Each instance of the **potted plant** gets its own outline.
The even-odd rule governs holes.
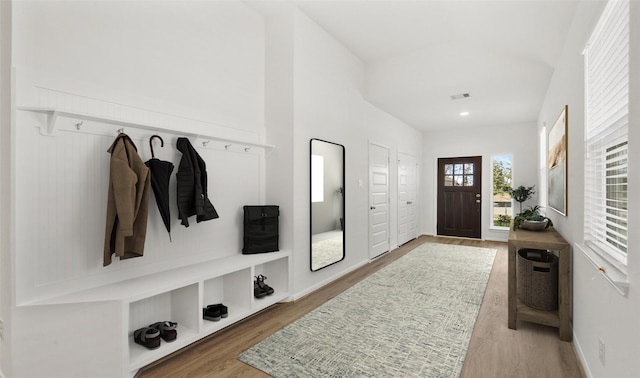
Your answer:
[[[527,200],[531,198],[535,192],[535,185],[530,187],[526,187],[521,185],[515,189],[511,188],[512,187],[507,188],[507,191],[513,199],[519,203],[520,210],[520,214],[522,214],[522,203]]]
[[[337,194],[342,198],[344,198],[344,189],[341,185],[336,191]],[[340,223],[340,227],[341,231],[344,231],[344,217],[340,217],[339,219]],[[344,214],[344,210],[343,208],[343,212]]]
[[[540,213],[541,206],[536,205],[528,208],[523,211],[522,208],[522,203],[531,198],[535,192],[535,186],[526,187],[521,185],[515,189],[508,187],[507,191],[515,201],[519,202],[520,212],[513,218],[513,224],[514,230],[521,228],[531,230],[544,230],[553,225],[552,221],[548,218]]]
[[[551,219],[541,214],[540,211],[541,207],[539,205],[535,205],[526,209],[515,217],[513,224],[514,230],[521,228],[535,231],[547,229],[548,227],[553,226]]]

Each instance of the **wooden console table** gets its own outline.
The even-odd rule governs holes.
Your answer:
[[[572,341],[571,312],[571,271],[570,267],[571,257],[571,251],[570,246],[562,236],[552,227],[544,231],[529,231],[521,229],[515,230],[511,229],[508,241],[508,327],[515,330],[518,319],[559,328],[559,336],[561,341]],[[559,257],[558,274],[558,310],[552,311],[544,311],[531,308],[520,302],[517,296],[516,263],[517,251],[522,248],[544,249],[558,252]]]

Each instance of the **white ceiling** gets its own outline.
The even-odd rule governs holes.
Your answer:
[[[417,129],[428,130],[487,126],[535,122],[552,75],[563,49],[579,0],[340,0],[299,0],[293,2],[305,13],[362,60],[366,65],[367,75],[365,97],[375,105]],[[459,100],[451,100],[449,95],[469,93],[471,97]],[[467,117],[460,117],[461,110],[471,112]]]

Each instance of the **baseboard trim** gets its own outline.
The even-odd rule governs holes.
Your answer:
[[[585,361],[585,357],[583,352],[578,338],[575,332],[573,332],[573,349],[576,356],[580,364],[579,365],[581,369],[584,376],[588,378],[594,378],[588,366]]]
[[[507,243],[507,239],[503,239],[491,237],[473,238],[464,237],[450,236],[445,235],[429,234],[424,233],[420,235],[423,236],[428,236],[438,238],[445,238],[460,239],[464,240],[481,241],[486,241],[503,242]]]
[[[319,282],[313,286],[309,287],[302,291],[294,294],[291,298],[295,301],[311,293],[332,282],[353,271],[369,263],[370,261],[366,260],[352,266],[351,267],[333,275],[324,280]]]

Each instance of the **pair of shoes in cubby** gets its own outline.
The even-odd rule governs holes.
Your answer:
[[[256,280],[254,282],[254,297],[258,298],[262,298],[268,295],[270,295],[274,293],[274,289],[269,286],[264,282],[267,277],[261,274],[257,276],[256,275]]]
[[[151,350],[156,349],[160,347],[161,339],[167,342],[175,341],[177,337],[177,322],[165,321],[161,322],[158,322],[134,331],[134,342]]]
[[[221,303],[219,304],[215,304],[206,306],[203,310],[203,319],[213,321],[218,321],[222,318],[228,317],[228,308]]]

